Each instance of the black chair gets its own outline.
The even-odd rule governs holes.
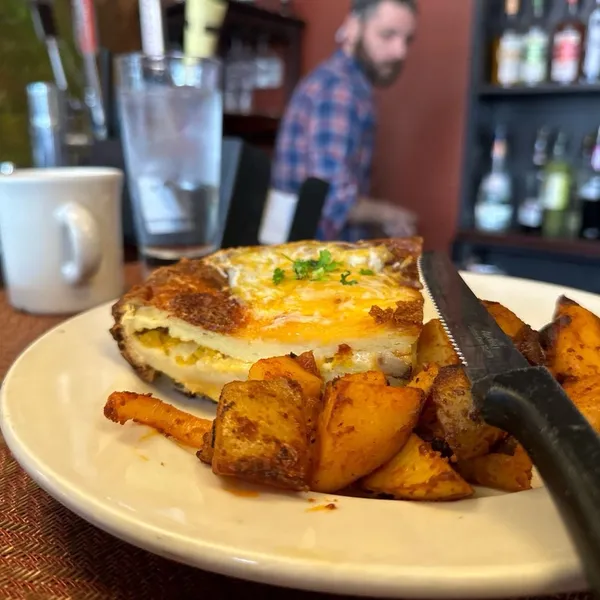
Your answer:
[[[224,230],[221,247],[225,248],[237,246],[260,245],[259,234],[264,211],[270,188],[271,161],[267,153],[239,138],[225,138],[223,152],[222,202],[224,209]],[[330,187],[328,183],[316,178],[308,178],[299,191],[296,209],[287,241],[298,241],[315,237],[322,210]]]
[[[259,245],[259,232],[263,214],[271,183],[271,159],[265,151],[237,137],[224,137],[223,142],[220,197],[220,234],[216,244],[222,248],[252,245]],[[287,241],[295,241],[314,238],[321,213],[329,188],[329,184],[316,178],[308,178],[300,189],[296,211]],[[126,172],[122,146],[120,139],[112,139],[95,143],[91,149],[89,161],[91,165],[118,168]],[[136,245],[136,239],[129,187],[126,176],[123,188],[122,209],[123,237],[126,245]]]

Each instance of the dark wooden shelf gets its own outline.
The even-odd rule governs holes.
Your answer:
[[[497,234],[486,233],[474,230],[463,230],[458,232],[454,242],[461,243],[466,243],[478,246],[514,248],[519,249],[525,249],[552,254],[571,255],[575,257],[600,258],[600,241],[594,241],[563,239],[551,239],[530,235],[525,235],[517,233]]]
[[[223,131],[224,135],[242,137],[248,141],[259,142],[272,142],[276,137],[280,122],[280,117],[269,115],[251,114],[225,113],[223,121]]]
[[[548,83],[533,87],[524,86],[522,85],[506,88],[490,84],[485,84],[480,86],[478,92],[479,96],[483,98],[512,97],[551,96],[555,95],[557,96],[600,93],[600,84],[586,84],[562,85]]]
[[[305,22],[301,19],[261,8],[248,3],[238,2],[230,0],[221,33],[226,36],[232,33],[241,34],[247,34],[253,37],[265,34],[271,38],[280,41],[287,42],[305,27]],[[166,17],[170,38],[181,44],[185,20],[185,4],[177,4],[167,8]]]

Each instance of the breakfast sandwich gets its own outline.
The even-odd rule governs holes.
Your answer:
[[[422,246],[421,237],[362,241],[357,243],[305,241],[273,246],[242,247],[222,250],[201,259],[182,260],[176,264],[158,269],[142,284],[131,289],[113,307],[114,324],[111,333],[124,357],[143,380],[151,382],[160,374],[167,375],[187,394],[207,396],[217,402],[223,386],[230,381],[247,379],[251,364],[262,358],[312,351],[325,381],[344,374],[376,369],[393,379],[404,379],[410,376],[415,356],[416,343],[422,327],[423,303],[417,265]]]

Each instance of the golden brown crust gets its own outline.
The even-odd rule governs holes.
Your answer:
[[[130,363],[141,379],[152,383],[160,373],[140,361],[128,345],[121,323],[127,310],[143,307],[152,307],[165,312],[168,316],[215,333],[234,335],[245,328],[250,320],[252,306],[247,306],[231,292],[225,271],[229,260],[235,260],[235,256],[256,251],[265,247],[244,247],[246,248],[225,249],[202,259],[183,259],[175,264],[157,269],[143,284],[135,286],[117,301],[112,309],[114,324],[110,332],[124,358]],[[360,248],[386,246],[391,256],[386,265],[387,271],[397,274],[397,284],[414,289],[421,289],[416,262],[422,250],[423,239],[419,237],[401,239],[385,239],[367,240],[356,243],[332,242],[332,253],[336,248]],[[381,311],[382,315],[375,318],[376,322],[389,322],[393,326],[406,328],[408,333],[413,332],[413,327],[422,325],[423,299],[420,295],[412,301],[399,302],[396,310]]]
[[[268,485],[285,489],[304,491],[308,488],[307,484],[309,465],[308,438],[304,414],[302,390],[298,383],[284,378],[260,381],[232,382],[224,387],[217,410],[213,442],[212,470],[215,474],[240,478],[250,482]]]
[[[120,313],[119,308],[128,304],[134,304],[138,306],[150,305],[167,312],[172,316],[208,330],[223,333],[231,333],[243,324],[245,316],[243,308],[229,292],[227,279],[218,270],[207,264],[202,260],[193,260],[183,259],[176,264],[161,268],[152,273],[144,284],[134,287],[120,299],[116,306],[117,317]]]
[[[377,306],[373,306],[369,312],[371,316],[377,324],[390,324],[404,328],[409,328],[416,325],[421,326],[423,319],[423,303],[421,299],[418,300],[402,301],[396,303],[397,307],[395,310],[391,308],[383,309]]]
[[[293,356],[294,360],[305,370],[315,376],[321,377],[321,374],[317,365],[314,355],[313,351],[307,351],[297,356]]]
[[[125,309],[126,304],[125,300],[127,294],[112,307],[112,314],[115,322],[109,331],[113,338],[117,343],[120,352],[123,357],[132,367],[138,376],[144,381],[151,383],[154,381],[159,373],[154,369],[138,362],[128,346],[127,342],[121,322]],[[138,287],[132,289],[130,293],[133,293]]]

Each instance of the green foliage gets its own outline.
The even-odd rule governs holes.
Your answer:
[[[11,160],[21,167],[31,165],[31,153],[27,125],[27,103],[25,89],[26,85],[35,81],[52,81],[52,74],[45,46],[36,36],[27,2],[23,0],[0,0],[0,161]],[[59,30],[62,39],[61,50],[63,61],[69,82],[76,94],[80,91],[79,82],[75,80],[74,75],[79,67],[80,61],[73,43],[69,0],[54,0]]]

